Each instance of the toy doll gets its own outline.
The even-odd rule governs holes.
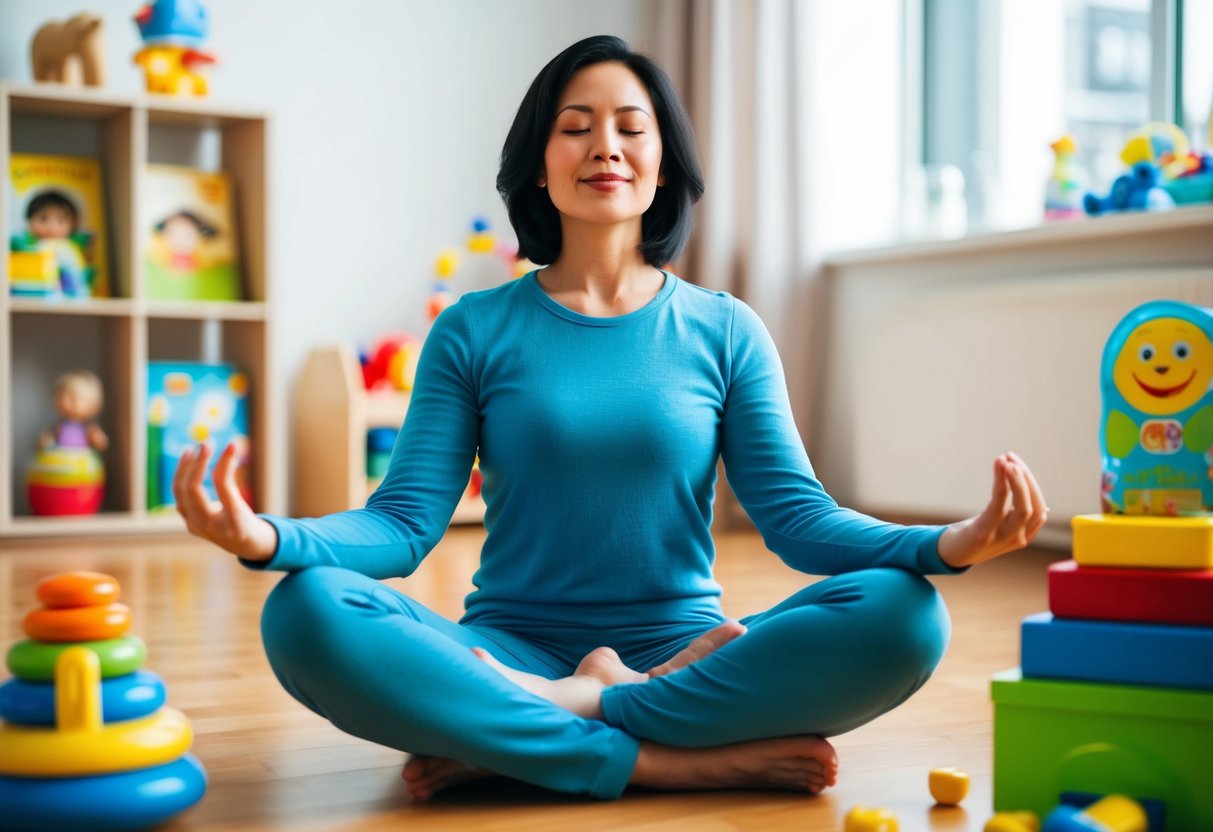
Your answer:
[[[41,193],[30,202],[26,210],[27,231],[14,237],[11,242],[14,251],[51,251],[54,255],[59,275],[59,289],[68,297],[86,297],[90,295],[93,270],[90,266],[85,252],[91,241],[90,235],[79,230],[79,212],[71,200],[63,193],[52,190]]]
[[[66,373],[57,380],[55,394],[55,406],[61,420],[53,431],[44,432],[40,438],[40,448],[44,450],[51,447],[72,448],[90,448],[98,452],[106,451],[109,443],[107,434],[93,421],[101,409],[103,402],[102,386],[98,377],[90,372],[81,370]]]

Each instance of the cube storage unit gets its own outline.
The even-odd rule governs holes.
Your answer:
[[[258,510],[284,512],[277,436],[278,406],[271,398],[273,295],[268,249],[267,157],[268,117],[262,112],[224,107],[209,101],[113,94],[102,90],[0,83],[0,168],[6,181],[0,216],[7,243],[0,247],[0,446],[0,537],[36,537],[180,530],[183,526],[176,514],[146,511],[146,368],[149,361],[224,361],[238,366],[250,379],[253,492]],[[111,295],[107,297],[53,299],[15,296],[10,292],[7,235],[12,224],[7,189],[10,157],[15,152],[83,157],[100,161],[104,191]],[[149,239],[139,220],[144,171],[150,163],[227,171],[233,183],[244,299],[230,302],[162,301],[147,297],[142,254]],[[105,455],[106,495],[99,514],[76,517],[34,516],[27,499],[25,477],[41,432],[54,423],[53,386],[58,375],[73,369],[89,369],[103,380],[106,403],[98,421],[112,441]]]
[[[1204,545],[1213,532],[1213,518],[1079,517],[1073,521],[1075,560],[1052,565],[1049,570],[1050,611],[1029,616],[1022,622],[1021,667],[996,675],[991,685],[994,704],[994,809],[998,811],[1032,811],[1044,816],[1074,795],[1097,796],[1121,793],[1141,802],[1153,816],[1150,832],[1213,829],[1213,793],[1206,776],[1213,767],[1213,627],[1210,590],[1213,574],[1204,565]]]

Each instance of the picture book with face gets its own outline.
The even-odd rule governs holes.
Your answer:
[[[145,236],[144,258],[145,292],[149,299],[179,300],[235,301],[243,298],[232,180],[226,173],[163,165],[149,165],[145,172],[142,193],[142,229]]]
[[[108,297],[111,293],[108,264],[106,219],[101,163],[97,159],[77,157],[26,154],[14,154],[10,157],[8,199],[9,277],[10,293],[15,296],[53,298]]]

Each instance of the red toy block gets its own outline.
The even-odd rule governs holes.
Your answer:
[[[1056,617],[1201,626],[1213,626],[1213,570],[1160,570],[1079,565],[1075,560],[1053,563],[1048,570],[1049,609]]]

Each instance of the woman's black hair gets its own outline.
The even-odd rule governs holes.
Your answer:
[[[550,264],[558,258],[563,243],[559,213],[545,188],[537,186],[558,100],[574,73],[589,65],[615,61],[628,67],[643,83],[653,103],[663,146],[661,169],[666,183],[658,188],[652,204],[642,217],[641,252],[646,263],[660,267],[676,259],[686,244],[692,228],[692,206],[703,193],[704,185],[688,116],[667,75],[651,58],[631,51],[625,40],[612,36],[592,36],[573,44],[551,60],[537,75],[523,99],[505,141],[496,184],[519,242],[519,255],[539,264]]]

